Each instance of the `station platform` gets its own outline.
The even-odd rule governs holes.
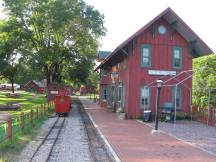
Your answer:
[[[101,108],[98,104],[94,103],[90,100],[80,97],[80,99],[86,110],[90,115],[97,127],[111,146],[114,151],[119,159],[123,162],[183,162],[216,162],[216,156],[212,155],[189,144],[183,141],[177,139],[164,133],[152,133],[152,128],[136,120],[120,120],[115,113],[111,112],[106,108]]]

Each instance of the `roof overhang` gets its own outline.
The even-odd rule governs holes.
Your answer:
[[[171,24],[176,23],[175,28],[176,31],[182,35],[187,41],[193,45],[193,49],[195,50],[197,55],[200,56],[209,54],[214,53],[200,38],[182,19],[170,8],[168,8],[165,10],[160,14],[143,27],[126,40],[121,44],[104,60],[101,63],[95,70],[96,71],[107,63],[110,62],[109,60],[120,51],[130,42],[139,35],[145,30],[151,26],[155,22],[161,18],[164,18],[167,22]]]

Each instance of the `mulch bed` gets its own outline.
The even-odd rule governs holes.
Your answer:
[[[20,105],[18,104],[6,105],[0,104],[0,111],[15,111],[20,109]]]

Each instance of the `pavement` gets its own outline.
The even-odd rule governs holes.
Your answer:
[[[90,115],[97,127],[111,146],[114,151],[118,157],[122,162],[185,162],[216,162],[216,156],[212,155],[181,140],[179,140],[167,134],[163,133],[152,133],[152,128],[146,125],[135,120],[120,120],[115,113],[113,113],[106,108],[101,108],[95,103],[89,100],[84,98],[79,98],[85,107],[86,110]]]

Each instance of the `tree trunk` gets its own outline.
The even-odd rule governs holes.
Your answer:
[[[47,88],[48,86],[51,82],[51,73],[49,67],[48,69],[48,65],[46,65],[44,66],[45,72],[47,83]]]
[[[12,89],[11,88],[12,92],[13,94],[15,90],[14,89],[14,78],[11,78],[11,83],[12,87],[11,85]]]
[[[52,77],[54,82],[55,82],[59,84],[63,83],[62,82],[62,74],[61,76],[62,72],[63,65],[60,64],[62,63],[55,63],[53,67]]]

